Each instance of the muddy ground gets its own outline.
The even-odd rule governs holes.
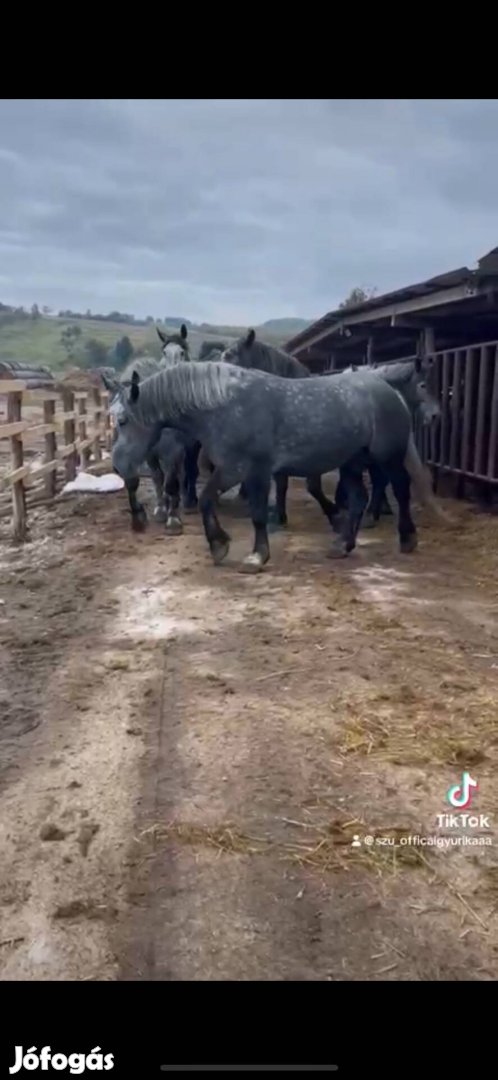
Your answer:
[[[228,502],[220,513],[234,540],[229,558],[221,568],[212,567],[198,517],[187,517],[184,537],[170,538],[154,523],[144,535],[131,534],[125,495],[75,497],[31,513],[31,542],[21,549],[0,542],[0,974],[2,979],[250,979],[359,980],[492,979],[498,976],[498,787],[495,780],[498,751],[498,521],[466,504],[448,503],[459,524],[452,533],[419,510],[420,547],[412,557],[398,554],[394,521],[385,519],[377,531],[363,533],[356,553],[340,563],[325,558],[331,538],[326,523],[300,482],[292,484],[289,506],[290,529],[271,537],[273,561],[259,577],[241,576],[236,566],[253,541],[248,523],[236,502]],[[493,843],[443,849],[409,843],[406,837],[463,834],[460,829],[437,828],[436,815],[450,811],[444,795],[467,767],[480,786],[472,808],[490,819],[478,832]],[[365,835],[394,841],[366,846]]]

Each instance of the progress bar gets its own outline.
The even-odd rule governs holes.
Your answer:
[[[339,1070],[337,1064],[317,1065],[304,1065],[300,1064],[278,1065],[274,1064],[270,1065],[250,1065],[246,1064],[238,1065],[214,1065],[210,1064],[204,1065],[176,1065],[162,1064],[159,1071],[168,1072],[174,1072],[223,1071],[276,1072],[282,1071],[305,1072],[335,1072]]]

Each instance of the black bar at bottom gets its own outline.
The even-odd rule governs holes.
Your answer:
[[[334,1064],[328,1065],[298,1065],[294,1064],[290,1065],[250,1065],[246,1064],[240,1065],[175,1065],[161,1064],[160,1070],[166,1072],[173,1072],[180,1071],[184,1072],[207,1071],[249,1071],[253,1072],[262,1071],[295,1071],[300,1072],[317,1071],[321,1072],[334,1071],[338,1071],[338,1066]]]

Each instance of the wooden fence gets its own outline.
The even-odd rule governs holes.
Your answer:
[[[453,475],[463,481],[467,479],[491,488],[498,484],[498,342],[493,341],[435,353],[430,358],[433,362],[430,385],[441,405],[441,421],[424,432],[417,431],[419,445],[427,464],[437,471]]]
[[[108,392],[97,389],[82,391],[47,389],[29,390],[22,381],[1,379],[0,384],[0,517],[11,513],[14,539],[21,541],[25,539],[27,528],[27,512],[29,505],[55,497],[59,485],[75,478],[78,465],[87,470],[95,468],[102,461],[102,451],[111,449],[111,429]]]
[[[441,405],[441,420],[424,429],[417,421],[415,432],[417,445],[423,461],[432,469],[436,479],[438,473],[452,475],[460,481],[473,481],[490,490],[498,486],[498,342],[492,341],[431,353],[426,358],[432,367],[426,383]],[[400,358],[389,363],[415,361],[413,356]],[[335,371],[323,373],[330,377],[340,372]]]

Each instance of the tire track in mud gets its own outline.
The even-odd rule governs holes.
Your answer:
[[[423,529],[419,555],[410,560],[396,556],[394,528],[388,524],[341,565],[324,559],[330,539],[321,516],[297,485],[292,485],[290,533],[272,536],[272,563],[264,574],[250,579],[235,572],[236,560],[248,550],[249,524],[230,507],[222,510],[235,540],[229,562],[217,570],[211,566],[198,518],[187,518],[184,538],[169,540],[154,526],[142,537],[131,536],[123,497],[64,505],[40,517],[34,545],[21,556],[9,557],[1,589],[0,632],[12,659],[6,666],[10,717],[43,707],[40,724],[11,741],[10,764],[0,789],[0,825],[6,858],[0,874],[1,978],[240,979],[478,979],[496,976],[495,862],[454,854],[429,860],[429,866],[362,859],[350,850],[355,820],[370,826],[428,828],[456,766],[448,758],[459,742],[451,738],[440,762],[419,752],[435,736],[428,712],[431,701],[441,709],[441,725],[461,733],[472,722],[486,754],[478,767],[482,793],[489,801],[495,760],[491,735],[475,709],[497,690],[490,659],[498,647],[493,615],[495,560],[486,554],[495,522],[484,522],[467,531],[464,546],[446,551],[436,531]],[[417,760],[389,751],[400,708],[416,733]],[[55,536],[48,559],[65,561],[44,570],[39,555],[52,523]],[[42,841],[39,828],[52,822],[66,834],[60,840]],[[359,723],[374,740],[373,749],[350,743]],[[438,875],[440,866],[470,905],[472,915]],[[324,838],[330,866],[319,855]],[[30,591],[30,574],[42,580]],[[18,557],[20,574],[10,575]]]
[[[179,623],[166,652],[167,688],[158,732],[145,763],[144,788],[155,791],[140,827],[140,851],[136,857],[137,908],[128,928],[120,977],[157,979],[486,978],[496,969],[496,938],[483,937],[476,921],[462,930],[462,909],[444,879],[433,887],[434,870],[421,865],[403,866],[391,875],[388,865],[367,867],[351,857],[350,840],[336,869],[325,873],[301,856],[303,832],[317,844],[317,823],[336,831],[355,816],[389,825],[423,820],[420,804],[426,801],[426,770],[378,763],[369,770],[341,751],[340,730],[344,715],[333,716],[323,694],[341,697],[342,683],[363,680],[381,692],[392,677],[399,685],[399,654],[378,672],[383,629],[408,637],[399,618],[383,616],[356,584],[358,569],[344,565],[332,575],[317,568],[308,526],[301,532],[293,517],[294,533],[273,541],[275,565],[258,579],[243,579],[228,567],[216,571],[197,557],[198,541],[187,537],[179,552],[180,572],[163,601],[158,589],[155,602],[166,605],[170,619]],[[421,627],[438,639],[440,628],[424,615],[409,615],[408,634],[416,643]],[[246,527],[230,524],[238,546]],[[413,778],[424,789],[413,798],[409,786]],[[418,648],[423,673],[425,646]]]

